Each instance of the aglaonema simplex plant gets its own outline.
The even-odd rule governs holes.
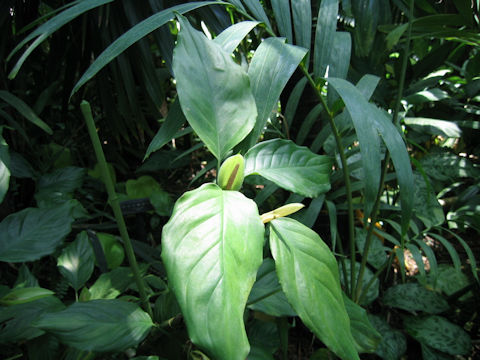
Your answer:
[[[302,205],[290,204],[260,216],[256,203],[239,192],[244,176],[259,175],[290,191],[309,197],[316,197],[330,189],[329,177],[332,166],[331,158],[312,153],[308,148],[299,146],[289,140],[277,139],[261,142],[253,146],[262,130],[287,80],[306,54],[304,49],[286,44],[284,39],[272,38],[266,40],[258,47],[247,72],[232,60],[229,52],[236,47],[221,39],[244,38],[237,29],[230,29],[230,37],[225,34],[212,41],[193,28],[185,18],[178,16],[180,27],[177,46],[174,51],[173,64],[179,101],[186,119],[220,164],[217,183],[208,183],[181,196],[176,203],[171,217],[162,232],[162,258],[167,272],[169,285],[177,298],[192,341],[214,359],[244,359],[248,356],[250,348],[244,325],[244,313],[248,298],[263,258],[265,230],[268,226],[268,246],[273,257],[280,284],[290,304],[302,320],[335,354],[344,359],[359,359],[340,285],[337,261],[332,252],[315,232],[301,223],[285,216],[299,209]],[[227,158],[234,148],[245,154]]]

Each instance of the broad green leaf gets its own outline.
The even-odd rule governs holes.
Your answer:
[[[249,340],[251,344],[251,350],[248,356],[248,360],[272,360],[274,359],[273,355],[278,349],[280,345],[280,336],[277,324],[272,321],[265,321],[254,319],[248,323],[249,325],[247,331]]]
[[[89,289],[90,295],[90,299],[114,299],[120,295],[123,292],[135,281],[131,269],[126,267],[119,267],[107,273],[103,273]]]
[[[65,199],[70,199],[75,190],[81,187],[86,171],[84,168],[70,166],[55,170],[54,172],[41,176],[37,183],[37,193],[34,195],[39,205],[43,203],[51,203],[52,198],[61,197]]]
[[[363,293],[363,288],[372,280],[374,275],[372,271],[366,266],[362,282],[362,297],[359,305],[367,305],[374,301],[378,297],[379,293],[379,281],[377,277],[372,284],[367,290],[366,294]],[[350,274],[351,270],[351,264],[350,260],[345,260],[339,264],[339,268],[341,273],[343,270],[343,264],[345,264],[345,269],[347,274]],[[351,277],[347,275],[348,284],[343,283],[345,281],[343,277],[340,278],[343,288],[346,285],[348,285],[347,288],[351,288]],[[360,263],[356,261],[355,266],[356,274],[359,274],[360,267]]]
[[[45,333],[42,330],[32,326],[32,323],[45,313],[54,312],[64,309],[65,307],[59,299],[53,296],[47,296],[31,302],[9,306],[0,306],[0,344],[11,343],[35,338]]]
[[[65,277],[73,288],[77,291],[83,286],[90,277],[94,268],[94,253],[86,232],[84,231],[78,234],[74,242],[65,247],[60,255],[57,259],[57,265],[61,274]]]
[[[27,303],[49,296],[53,295],[54,293],[53,291],[39,287],[22,287],[20,288],[15,288],[0,298],[0,305],[8,306]]]
[[[328,82],[335,90],[343,100],[352,119],[358,139],[362,160],[365,189],[365,216],[369,217],[379,188],[381,164],[380,147],[378,131],[371,116],[369,116],[368,109],[368,103],[365,99],[360,91],[353,85],[345,80],[337,78],[329,78]]]
[[[368,109],[369,115],[374,121],[374,125],[378,130],[391,156],[400,190],[400,196],[402,212],[402,234],[405,234],[408,229],[413,209],[414,193],[410,190],[414,188],[414,182],[412,169],[409,155],[405,144],[399,131],[392,122],[390,116],[372,104],[368,104]]]
[[[293,73],[306,54],[307,50],[296,46],[290,45],[285,43],[285,39],[277,38],[266,38],[260,45],[255,52],[249,67],[248,74],[258,113],[255,125],[252,131],[245,140],[246,150],[250,149],[256,143],[264,128],[273,110],[276,108],[278,100],[282,91]]]
[[[243,39],[253,28],[260,23],[257,21],[243,21],[230,26],[221,33],[215,38],[212,40],[221,46],[226,53],[232,53]]]
[[[57,247],[70,232],[74,219],[72,215],[72,204],[68,202],[56,207],[42,209],[32,208],[28,208],[8,216],[0,223],[0,261],[13,262],[23,262],[36,260],[55,251]]]
[[[168,114],[159,130],[150,143],[148,147],[145,155],[143,161],[144,161],[154,152],[161,148],[175,137],[175,135],[185,123],[187,121],[181,109],[180,104],[177,98],[171,106],[169,110]]]
[[[183,111],[189,123],[218,161],[222,160],[231,149],[247,136],[255,124],[257,112],[248,77],[242,67],[234,62],[229,53],[225,52],[220,46],[192,27],[186,19],[179,16],[180,29],[177,46],[175,48],[173,58],[173,67],[176,79],[178,96]]]
[[[343,293],[343,298],[350,321],[352,335],[355,341],[356,348],[359,353],[367,352],[368,353],[374,352],[382,339],[382,335],[373,327],[368,318],[366,310],[351,300]]]
[[[135,304],[118,300],[94,300],[86,302],[77,302],[62,311],[46,314],[35,322],[35,327],[53,333],[63,343],[81,350],[102,352],[115,351],[120,351],[136,345],[145,338],[153,324],[149,316]]]
[[[462,130],[455,122],[451,121],[435,119],[418,117],[408,117],[404,119],[404,123],[413,129],[419,132],[437,136],[440,135],[446,137],[462,137]]]
[[[272,0],[271,3],[278,29],[281,36],[286,37],[288,43],[293,44],[292,24],[290,6],[290,0]]]
[[[172,217],[162,230],[162,257],[167,273],[170,287],[175,294],[185,319],[190,337],[193,343],[206,350],[212,357],[220,359],[244,360],[250,350],[244,327],[243,314],[249,294],[262,261],[262,253],[264,228],[255,203],[236,191],[223,191],[217,185],[209,183],[184,194],[175,205]]]
[[[161,186],[153,177],[148,175],[144,175],[136,179],[131,179],[127,180],[125,185],[126,189],[126,193],[129,198],[132,199],[148,198],[151,194],[163,191]]]
[[[40,128],[48,134],[52,136],[53,132],[52,129],[42,120],[38,117],[35,113],[24,101],[7,91],[0,90],[0,98],[16,109],[20,114],[33,124]]]
[[[295,44],[304,48],[310,51],[311,41],[312,25],[311,0],[297,0],[292,2],[291,0],[292,16],[294,27],[295,40]],[[309,60],[310,59],[306,58],[306,66],[308,69]]]
[[[414,186],[413,190],[414,194],[414,207],[413,205],[414,214],[423,222],[427,229],[443,224],[445,220],[445,216],[442,207],[438,201],[436,196],[431,186],[427,183],[425,178],[419,173],[415,171],[414,176]]]
[[[271,29],[271,25],[267,16],[264,10],[260,1],[258,0],[243,0],[243,1],[247,7],[254,16],[256,19],[261,21],[266,25],[268,29]]]
[[[350,329],[350,321],[344,305],[340,284],[337,263],[329,248],[315,232],[295,220],[288,218],[279,218],[270,222],[270,246],[275,262],[278,276],[283,289],[290,303],[306,326],[310,328],[321,341],[325,343],[330,350],[343,359],[359,359]]]
[[[273,182],[279,186],[288,190],[305,196],[314,198],[330,190],[330,176],[332,163],[330,157],[313,154],[308,148],[297,145],[289,140],[274,139],[268,141],[262,142],[250,149],[245,156],[245,176],[256,174],[260,175]]]
[[[2,135],[2,127],[0,127],[0,205],[4,199],[9,187],[10,175],[10,156],[8,148],[8,145]]]
[[[368,318],[370,322],[383,337],[374,353],[381,357],[381,358],[385,360],[396,360],[400,359],[407,349],[407,341],[405,335],[401,331],[391,328],[389,324],[384,320],[378,316],[369,314]]]
[[[314,58],[313,62],[314,66],[314,74],[315,78],[321,77],[325,77],[326,69],[330,62],[331,52],[333,56],[331,49],[334,44],[334,37],[337,23],[338,5],[339,7],[338,0],[322,0],[320,4],[317,20],[315,37]]]
[[[431,314],[441,313],[449,308],[447,301],[438,293],[428,289],[417,283],[407,283],[395,285],[387,289],[382,300],[385,305],[405,310],[414,313],[418,311],[422,311]]]
[[[221,4],[223,2],[215,1],[204,1],[202,2],[194,2],[186,4],[180,4],[159,12],[140,22],[124,33],[107,47],[96,59],[83,74],[79,81],[75,85],[70,95],[71,96],[78,91],[78,89],[97,74],[102,69],[114,59],[132,45],[152,32],[164,25],[174,17],[175,13],[182,14],[206,5]]]
[[[262,312],[269,315],[277,317],[288,316],[296,316],[295,312],[289,304],[287,298],[283,292],[276,273],[275,270],[275,264],[273,260],[267,257],[263,262],[258,271],[256,281],[254,284],[248,299],[248,307],[253,310]]]
[[[436,315],[424,316],[426,317],[411,316],[405,317],[403,322],[406,332],[422,344],[424,344],[433,348],[451,355],[467,355],[471,350],[471,340],[468,334],[459,326],[450,322],[444,318]]]
[[[100,233],[96,233],[99,240],[109,269],[115,269],[120,266],[123,262],[125,255],[123,246],[120,242],[117,237],[111,234],[107,233]]]

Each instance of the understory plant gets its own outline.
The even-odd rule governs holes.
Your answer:
[[[478,131],[480,66],[478,1],[471,8],[462,2],[353,0],[182,1],[116,2],[109,0],[73,1],[56,10],[56,2],[42,1],[42,17],[19,32],[29,32],[7,56],[11,71],[0,79],[12,88],[0,91],[0,115],[7,122],[0,126],[0,198],[3,202],[0,229],[0,343],[8,357],[79,359],[107,358],[158,359],[291,359],[293,342],[298,340],[298,358],[399,359],[406,355],[426,359],[476,355],[472,343],[479,325],[472,310],[479,299],[477,253],[470,240],[479,232]],[[63,69],[64,82],[55,81],[41,91],[39,69],[46,58]],[[17,34],[21,7],[12,4],[10,10],[19,20],[0,23]],[[58,62],[60,42],[69,44],[64,62]],[[89,43],[87,34],[102,33]],[[32,52],[42,58],[36,64]]]

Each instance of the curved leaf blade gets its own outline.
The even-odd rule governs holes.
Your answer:
[[[23,262],[36,260],[46,255],[53,253],[57,247],[71,230],[71,225],[74,220],[72,213],[72,203],[67,202],[62,205],[52,208],[28,208],[8,216],[0,223],[0,261],[13,262]]]
[[[53,291],[39,287],[24,287],[22,288],[14,288],[0,299],[0,305],[8,306],[27,303],[49,296],[53,295],[54,293]]]
[[[57,260],[57,264],[59,271],[68,281],[73,288],[77,291],[81,288],[90,277],[94,268],[94,254],[92,246],[91,246],[86,232],[82,231],[76,238],[74,242],[67,246],[60,255]]]
[[[360,91],[352,84],[345,80],[338,78],[329,78],[328,82],[337,92],[343,100],[352,119],[360,146],[360,150],[362,157],[362,163],[365,187],[365,216],[368,217],[373,207],[380,183],[381,159],[379,138],[377,129],[367,111],[368,103],[365,99]]]
[[[16,109],[17,111],[29,121],[46,132],[47,134],[52,135],[53,133],[52,129],[42,120],[38,117],[35,113],[24,101],[7,91],[0,90],[0,98]]]
[[[247,150],[256,143],[263,130],[272,111],[275,107],[282,91],[293,73],[306,54],[307,50],[297,46],[290,45],[285,43],[285,39],[277,38],[266,38],[257,49],[252,59],[248,72],[251,84],[252,92],[255,99],[258,115],[254,128],[245,141]]]
[[[181,26],[178,43],[174,50],[173,61],[173,68],[177,83],[178,96],[183,111],[190,125],[218,160],[221,161],[231,149],[247,136],[254,126],[257,113],[254,98],[250,89],[250,82],[248,76],[241,66],[235,63],[229,53],[225,52],[218,44],[206,38],[204,34],[194,29],[185,18],[179,16],[178,19]]]
[[[153,324],[150,317],[135,304],[118,300],[94,300],[86,302],[77,302],[62,311],[43,315],[34,325],[38,328],[53,333],[62,343],[84,351],[97,351],[102,352],[123,350],[136,345],[145,338]]]
[[[312,198],[317,197],[321,194],[330,190],[330,176],[332,163],[330,157],[315,154],[306,147],[299,146],[289,140],[274,139],[268,141],[262,142],[250,149],[245,156],[245,176],[256,174],[260,175],[273,182],[279,186],[290,191]]]
[[[334,352],[343,359],[359,359],[350,329],[350,322],[345,307],[339,279],[338,267],[335,258],[327,246],[315,232],[295,220],[288,218],[279,218],[271,221],[270,246],[275,261],[278,276],[283,289],[292,306],[306,325]]]
[[[137,24],[118,38],[103,51],[89,67],[75,85],[70,95],[71,98],[77,91],[81,87],[98,73],[102,69],[114,59],[137,41],[164,25],[173,18],[175,13],[184,13],[203,6],[223,3],[216,1],[205,1],[203,2],[194,2],[186,4],[180,4],[164,10],[153,15]]]
[[[243,321],[243,315],[247,300],[262,261],[263,236],[264,228],[254,202],[236,191],[223,191],[216,185],[211,183],[186,193],[177,201],[171,218],[162,231],[162,256],[172,290],[175,294],[185,319],[190,337],[194,343],[207,351],[212,357],[220,359],[244,360],[248,354],[249,348]]]
[[[230,26],[217,36],[213,41],[221,46],[226,53],[232,53],[237,47],[242,40],[253,28],[260,23],[257,21],[243,21]]]

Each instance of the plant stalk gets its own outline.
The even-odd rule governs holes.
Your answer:
[[[363,279],[370,246],[371,247],[373,231],[377,222],[381,196],[383,192],[385,184],[385,180],[387,173],[391,157],[387,148],[382,170],[379,189],[376,198],[371,214],[371,220],[368,229],[360,267],[357,281],[354,293],[355,294],[354,298],[357,302],[361,299],[362,288],[361,284]],[[407,32],[407,37],[404,51],[405,51],[402,61],[402,66],[400,75],[398,92],[392,121],[398,127],[401,102],[403,95],[407,67],[409,56],[413,14],[414,1],[410,0],[410,14]],[[401,251],[403,251],[405,238],[403,233],[401,236]]]
[[[356,276],[355,272],[356,250],[354,231],[354,214],[352,192],[348,166],[344,148],[341,141],[341,137],[335,124],[333,114],[330,110],[325,100],[308,71],[304,66],[300,66],[300,67],[314,91],[321,102],[328,116],[328,120],[333,132],[342,165],[347,199],[348,226],[349,232],[350,256],[351,265],[350,282],[352,291],[349,293],[352,298],[354,294],[353,290]]]
[[[80,105],[81,110],[86,123],[88,130],[95,152],[98,164],[99,164],[104,182],[107,190],[109,202],[114,214],[121,237],[123,241],[128,260],[134,276],[135,281],[139,291],[141,301],[144,308],[151,317],[153,318],[152,310],[146,294],[145,286],[139,270],[133,248],[119,203],[118,197],[116,193],[113,181],[108,170],[106,159],[95,127],[90,105],[87,101],[83,100]]]

